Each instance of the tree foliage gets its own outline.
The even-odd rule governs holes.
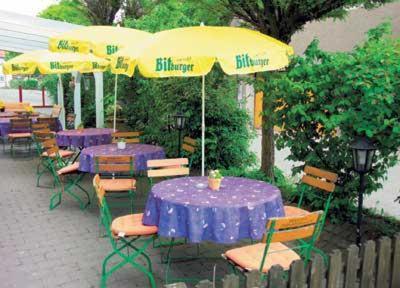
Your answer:
[[[227,10],[253,28],[284,42],[289,43],[293,34],[298,31],[303,29],[305,24],[310,21],[319,20],[328,17],[336,17],[343,18],[346,14],[349,8],[356,6],[362,6],[366,8],[373,8],[388,2],[392,2],[395,0],[334,0],[330,1],[308,0],[215,0],[213,5],[210,10]],[[262,162],[261,169],[271,178],[273,178],[274,156],[274,152],[273,129],[274,125],[272,116],[273,112],[272,108],[273,104],[270,97],[265,97],[263,104],[264,108],[262,134]],[[207,5],[208,0],[200,0]],[[272,73],[268,73],[265,77],[269,77]],[[268,95],[268,91],[265,91],[265,95]]]
[[[287,72],[283,73],[266,82],[265,87],[276,102],[276,123],[285,129],[277,137],[277,148],[289,147],[291,152],[288,159],[301,162],[332,171],[339,174],[339,186],[333,203],[334,215],[342,215],[349,211],[357,195],[358,177],[352,170],[352,158],[350,144],[355,136],[367,136],[375,142],[378,148],[373,171],[368,176],[367,194],[381,187],[380,182],[385,178],[387,169],[396,163],[398,149],[400,145],[400,40],[388,37],[389,24],[385,24],[369,31],[367,41],[348,53],[328,53],[319,49],[317,40],[312,42],[303,56],[294,58]],[[322,204],[311,193],[307,195],[308,203],[316,209],[321,208]],[[302,166],[298,166],[293,172],[299,172]]]
[[[38,16],[43,18],[55,20],[64,21],[75,24],[82,25],[90,25],[91,23],[87,16],[87,12],[84,6],[82,6],[79,0],[62,0],[57,4],[51,5],[41,12],[40,12]]]

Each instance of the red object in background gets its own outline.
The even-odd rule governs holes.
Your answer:
[[[42,87],[42,106],[45,107],[46,106],[45,99],[45,89],[46,88]]]
[[[19,91],[19,102],[22,103],[23,102],[22,87],[23,86],[20,86],[18,87]]]

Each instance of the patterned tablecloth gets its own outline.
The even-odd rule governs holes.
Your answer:
[[[0,118],[0,136],[4,136],[8,135],[10,128],[10,119],[12,118]],[[62,130],[62,126],[60,121],[58,119],[57,124],[58,122],[57,127],[58,131]],[[37,122],[37,118],[32,118],[32,123],[36,123]],[[22,132],[31,132],[29,131],[19,131]]]
[[[213,191],[208,188],[207,177],[183,177],[164,181],[154,185],[146,204],[143,221],[145,225],[157,225],[159,235],[166,237],[186,237],[190,242],[197,243],[204,241],[211,241],[219,243],[234,243],[243,239],[249,239],[258,240],[262,238],[268,218],[284,216],[283,204],[280,191],[278,188],[265,182],[235,177],[224,177],[219,191]]]
[[[86,128],[81,130],[76,129],[74,130],[66,130],[58,132],[56,138],[59,146],[71,146],[80,148],[101,145],[106,144],[110,144],[112,140],[111,134],[113,133],[113,129],[105,128]]]
[[[125,149],[118,149],[116,144],[110,144],[106,145],[95,146],[83,149],[79,161],[80,165],[79,170],[85,172],[96,173],[95,164],[95,157],[103,155],[113,155],[124,156],[128,155],[134,157],[134,171],[143,171],[147,170],[147,160],[158,159],[165,159],[165,153],[162,147],[153,145],[141,144],[127,144]]]

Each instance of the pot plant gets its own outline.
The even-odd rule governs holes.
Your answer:
[[[120,138],[119,140],[118,138],[117,144],[117,148],[120,149],[125,149],[126,147],[126,142],[124,138]]]
[[[80,123],[77,127],[78,132],[82,133],[84,129],[84,124],[82,123]]]
[[[209,173],[208,180],[208,184],[210,189],[214,191],[220,189],[221,182],[223,178],[222,175],[219,170],[211,170]]]

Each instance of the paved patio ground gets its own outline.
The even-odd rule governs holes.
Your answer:
[[[85,211],[79,210],[78,205],[67,197],[63,200],[62,205],[53,211],[48,211],[49,197],[52,191],[50,177],[43,177],[42,186],[38,189],[35,185],[35,158],[25,158],[13,159],[7,154],[0,153],[0,287],[21,287],[25,288],[34,287],[74,287],[78,288],[91,287],[99,287],[101,266],[102,260],[111,250],[111,246],[107,238],[99,237],[98,218],[98,211],[95,205]],[[200,261],[182,263],[172,266],[173,275],[188,277],[211,278],[214,265],[217,264],[217,275],[221,276],[227,274],[227,264],[218,257],[228,247],[211,244],[205,244],[201,246],[201,251],[217,256],[218,260]],[[319,245],[327,251],[337,248],[346,248],[354,238],[354,227],[350,225],[328,226],[325,232],[322,236]],[[128,266],[126,266],[109,277],[108,287],[148,287],[148,282],[144,275]],[[149,253],[153,261],[154,274],[159,287],[163,287],[164,267],[160,262],[160,249],[149,248]],[[189,254],[195,251],[194,245],[185,245],[176,249],[177,254]],[[145,193],[141,192],[138,197],[137,206],[138,211],[143,210],[146,197]],[[84,186],[91,188],[88,176]],[[143,181],[139,186],[139,192],[143,187]]]

